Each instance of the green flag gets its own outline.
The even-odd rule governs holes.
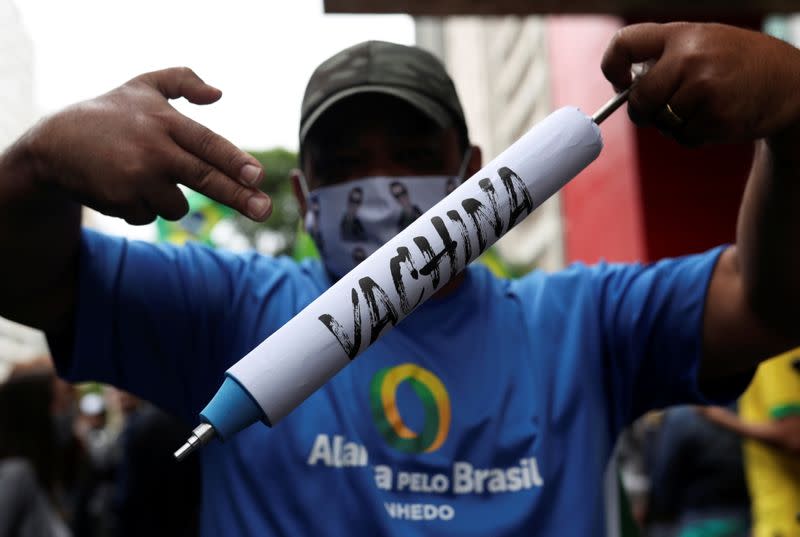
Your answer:
[[[220,221],[232,215],[233,210],[223,205],[218,203],[203,195],[193,191],[187,191],[186,196],[189,206],[189,211],[180,221],[169,221],[159,217],[157,221],[158,237],[159,241],[181,245],[189,241],[200,242],[211,246],[215,246],[211,237],[211,231]]]

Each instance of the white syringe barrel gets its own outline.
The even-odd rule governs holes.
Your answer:
[[[375,341],[431,296],[486,249],[572,179],[598,156],[603,146],[599,127],[579,109],[570,107],[557,110],[539,123],[440,202],[370,256],[228,370],[228,374],[244,388],[261,408],[270,424],[277,423]]]

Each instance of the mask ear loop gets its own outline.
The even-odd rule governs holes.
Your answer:
[[[310,203],[310,195],[304,173],[300,171],[297,176],[299,185],[300,185],[301,194],[306,201],[306,203]]]
[[[471,159],[472,147],[470,146],[466,151],[460,165],[456,176],[458,180],[458,185],[462,184],[466,180],[465,175]]]
[[[302,218],[300,224],[303,230],[308,233],[308,227],[317,217],[311,209],[311,205],[310,192],[308,188],[304,173],[300,170],[296,177],[300,188],[301,193],[306,203],[306,210],[304,218]]]

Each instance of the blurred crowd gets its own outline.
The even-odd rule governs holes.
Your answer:
[[[14,366],[7,379],[0,384],[0,537],[84,536],[89,537],[165,536],[190,537],[198,534],[198,517],[201,487],[199,461],[192,457],[177,465],[172,458],[172,451],[182,443],[189,431],[187,427],[148,403],[113,387],[93,384],[73,386],[58,378],[48,358],[42,358]]]
[[[152,405],[113,387],[93,384],[73,386],[56,377],[50,360],[43,358],[15,366],[0,387],[0,537],[84,536],[88,537],[167,536],[197,536],[201,484],[199,464],[195,457],[176,465],[171,455],[190,430]],[[800,355],[787,354],[764,364],[737,405],[727,409],[711,407],[676,407],[644,416],[622,435],[617,453],[621,477],[627,492],[632,527],[622,533],[650,537],[800,537]]]
[[[629,428],[620,440],[618,451],[622,478],[631,501],[632,514],[637,527],[634,533],[648,537],[800,537],[800,351],[796,350],[762,363],[741,399],[730,407],[675,407],[646,415]]]

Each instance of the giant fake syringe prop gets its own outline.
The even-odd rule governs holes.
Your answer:
[[[627,90],[614,97],[591,118],[576,108],[563,108],[552,113],[450,194],[343,277],[319,297],[230,368],[220,389],[200,414],[202,422],[174,455],[179,461],[215,436],[224,440],[259,420],[272,427],[380,337],[441,288],[472,261],[537,207],[564,186],[598,156],[603,145],[598,125],[627,99]]]

